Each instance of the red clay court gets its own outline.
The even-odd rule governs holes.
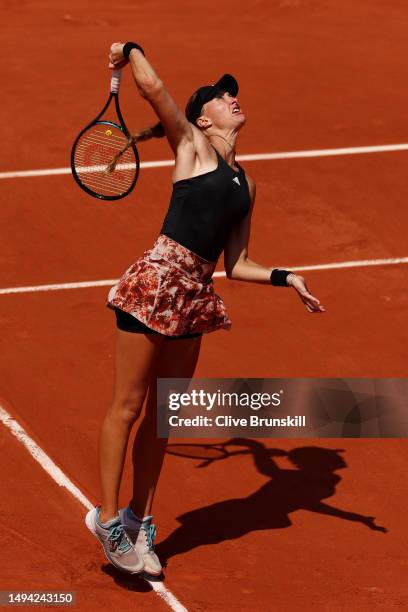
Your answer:
[[[154,505],[158,554],[168,559],[165,583],[153,585],[119,575],[110,568],[83,524],[87,504],[99,501],[96,447],[99,424],[111,398],[115,333],[113,313],[104,306],[109,284],[154,241],[169,201],[171,182],[169,165],[144,167],[134,193],[120,203],[100,203],[80,191],[68,172],[70,147],[79,129],[97,113],[108,91],[107,51],[112,41],[136,38],[180,106],[197,87],[229,71],[240,80],[240,103],[248,118],[237,152],[254,157],[240,163],[258,184],[250,246],[250,258],[265,265],[304,269],[309,287],[328,309],[323,315],[310,315],[290,292],[216,277],[216,291],[224,298],[233,322],[232,331],[210,334],[204,339],[196,377],[406,377],[407,315],[408,138],[406,117],[408,90],[405,85],[408,15],[404,1],[279,0],[238,2],[152,2],[92,3],[3,0],[3,75],[7,93],[3,98],[0,222],[2,226],[0,317],[2,324],[0,403],[4,425],[0,425],[3,491],[0,503],[4,539],[1,590],[75,590],[78,610],[166,610],[204,612],[272,610],[389,610],[408,606],[407,573],[406,483],[407,447],[404,439],[262,440],[243,448],[246,452],[198,469],[199,460],[167,454]],[[311,445],[330,450],[341,448],[345,467],[335,472],[340,479],[334,492],[323,491],[324,502],[337,510],[331,516],[302,508],[302,495],[286,507],[274,475],[296,471],[286,452]],[[120,97],[123,113],[131,132],[155,119],[149,105],[139,97],[129,74],[124,74]],[[171,150],[163,140],[139,145],[142,163],[171,159]],[[54,462],[52,479],[27,451],[23,437],[35,455],[39,448]],[[388,532],[373,531],[350,515],[372,516]],[[78,490],[81,500],[56,482],[57,468]],[[121,501],[126,504],[131,486],[129,456]],[[18,423],[34,443],[18,431]]]

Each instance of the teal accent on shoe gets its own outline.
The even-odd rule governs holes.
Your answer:
[[[154,543],[156,535],[156,525],[151,523],[151,521],[153,517],[151,516],[147,516],[143,521],[140,528],[144,530],[146,534],[148,547],[149,551],[154,551]]]
[[[100,507],[96,507],[96,520],[99,526],[103,528],[108,529],[113,526],[120,522],[119,515],[118,516],[111,519],[105,523],[100,522]]]
[[[122,524],[118,524],[111,527],[109,534],[108,539],[113,545],[116,544],[116,549],[124,553],[130,550],[131,546],[126,535],[126,533]]]

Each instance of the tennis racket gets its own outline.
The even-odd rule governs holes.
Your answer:
[[[140,162],[138,153],[135,143],[126,126],[121,112],[118,98],[121,75],[121,70],[114,70],[111,77],[110,94],[106,104],[94,120],[79,133],[73,145],[71,153],[71,163],[72,175],[79,186],[88,194],[102,200],[115,200],[123,198],[129,194],[134,188],[138,178],[140,169]],[[118,120],[112,121],[103,118],[108,116],[107,112],[113,100]]]
[[[186,444],[180,443],[168,444],[165,451],[169,454],[194,459],[202,459],[202,462],[196,466],[197,468],[206,467],[214,462],[222,459],[226,459],[234,455],[250,454],[250,450],[227,450],[226,446],[228,446],[229,442],[223,442],[225,443],[203,444]]]
[[[246,439],[234,438],[222,443],[204,444],[188,444],[178,443],[168,444],[166,448],[166,453],[173,455],[194,459],[202,459],[202,462],[195,467],[200,468],[206,467],[217,461],[240,455],[250,455],[254,456],[258,451],[264,461],[270,458],[275,457],[287,456],[287,452],[277,448],[267,448],[261,443],[255,443],[257,448],[253,448],[254,444]],[[247,448],[235,450],[231,449],[235,446],[242,446]]]

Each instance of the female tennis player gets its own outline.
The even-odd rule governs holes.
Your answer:
[[[218,259],[223,251],[226,274],[229,279],[293,287],[309,312],[321,312],[325,309],[308,290],[303,277],[286,270],[266,267],[252,261],[248,256],[251,217],[255,199],[255,183],[235,160],[237,139],[246,119],[237,99],[238,83],[233,76],[226,74],[213,85],[201,87],[190,97],[183,115],[139,46],[135,43],[114,43],[110,50],[110,69],[122,68],[129,62],[138,91],[151,105],[174,153],[173,191],[166,217],[155,243],[125,271],[119,281],[109,292],[107,305],[116,312],[117,340],[113,402],[104,419],[99,437],[99,455],[101,486],[101,504],[89,512],[86,518],[86,525],[100,541],[107,557],[115,566],[127,572],[160,575],[163,570],[154,549],[155,527],[152,523],[151,507],[168,440],[156,438],[156,379],[160,377],[191,378],[195,370],[203,334],[230,327],[231,322],[222,299],[214,292],[212,277]],[[118,496],[130,431],[141,412],[147,395],[145,412],[136,435],[133,448],[134,480],[133,495],[128,506],[118,510]],[[157,136],[160,130],[156,125],[151,131],[151,136]]]

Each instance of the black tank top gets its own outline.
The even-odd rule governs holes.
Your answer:
[[[238,222],[250,211],[250,196],[244,170],[237,164],[239,171],[234,171],[214,147],[217,155],[218,165],[216,169],[198,176],[177,181],[173,184],[173,190],[168,210],[160,233],[164,234],[208,261],[216,262],[224,248],[227,236],[232,226]]]

